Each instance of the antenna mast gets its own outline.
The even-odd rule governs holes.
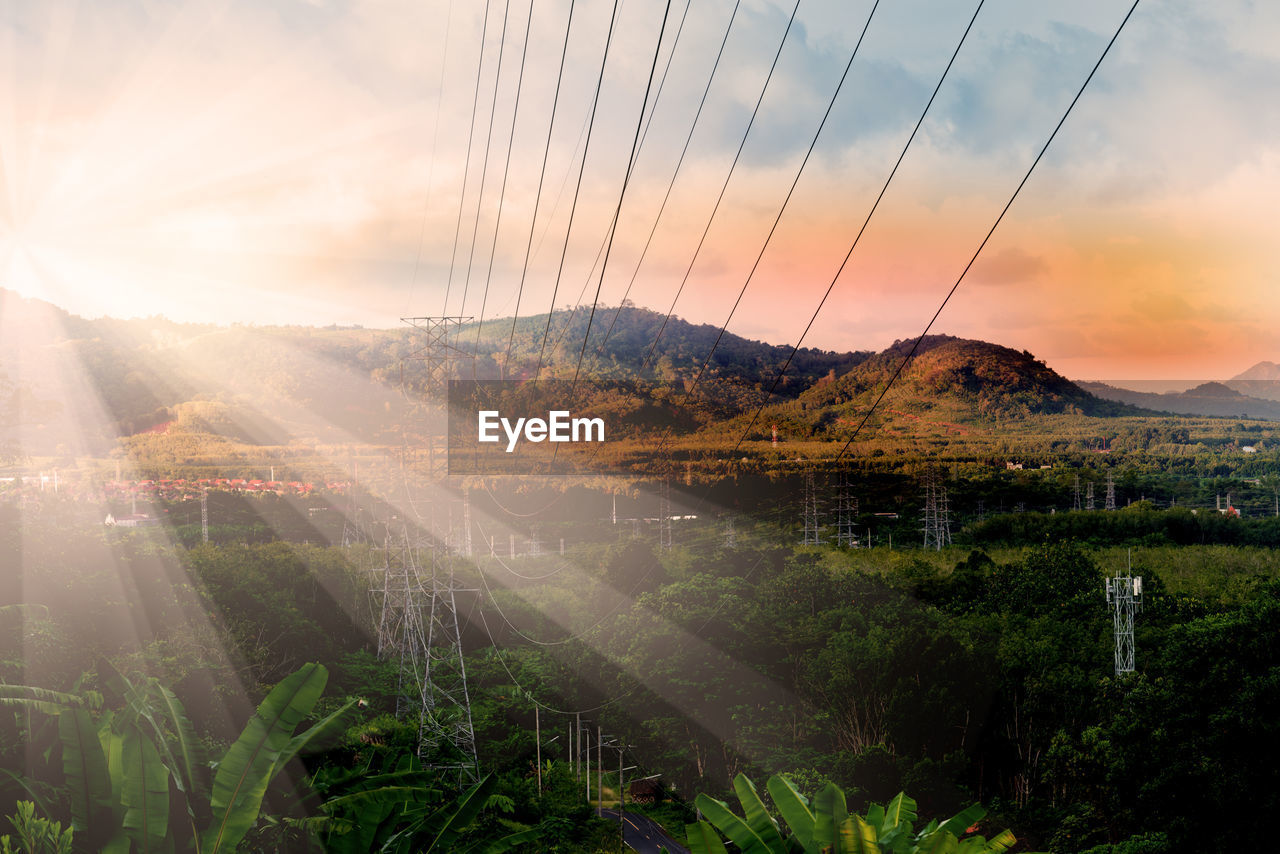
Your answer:
[[[1123,575],[1119,574],[1105,580],[1107,603],[1113,607],[1113,619],[1115,642],[1115,672],[1117,677],[1133,672],[1135,668],[1134,622],[1136,613],[1141,610],[1142,598],[1142,577],[1131,575],[1131,567]]]

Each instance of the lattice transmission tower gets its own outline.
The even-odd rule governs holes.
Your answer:
[[[661,550],[671,549],[673,543],[672,528],[672,515],[670,493],[670,481],[664,478],[660,484],[659,531],[659,546]]]
[[[1091,481],[1086,484],[1086,491],[1085,510],[1092,511],[1096,509],[1094,493],[1094,483]]]
[[[1135,670],[1134,622],[1136,613],[1141,610],[1142,598],[1142,577],[1132,576],[1130,568],[1124,575],[1118,574],[1105,580],[1105,589],[1108,604],[1112,606],[1115,643],[1115,672],[1117,677]]]
[[[924,548],[939,550],[951,544],[948,500],[946,490],[941,484],[941,475],[936,468],[930,467],[924,474]]]
[[[837,487],[836,500],[836,523],[835,527],[836,545],[841,548],[856,548],[860,545],[855,532],[856,517],[859,511],[859,506],[857,497],[853,495],[852,486],[848,479],[847,475],[842,475]]]
[[[820,519],[814,471],[810,470],[806,472],[804,489],[803,506],[803,545],[821,545],[820,526]]]
[[[378,655],[399,664],[397,716],[417,715],[419,752],[431,767],[458,772],[459,777],[475,781],[479,776],[475,739],[456,603],[457,594],[477,592],[459,586],[436,522],[436,506],[431,501],[423,540],[414,541],[408,524],[387,524],[383,547],[382,583],[374,585],[375,612],[379,614]],[[424,378],[414,412],[423,421],[428,453],[428,480],[436,484],[445,475],[444,454],[437,459],[434,438],[443,432],[439,424],[453,363],[463,351],[457,344],[458,331],[470,317],[403,317],[420,336],[420,346],[406,358],[423,362]],[[408,477],[404,471],[406,507],[414,507]],[[409,395],[401,362],[402,389]],[[464,516],[469,516],[469,502],[465,502]]]
[[[1106,487],[1105,510],[1112,511],[1116,510],[1115,488],[1112,474],[1108,472]]]

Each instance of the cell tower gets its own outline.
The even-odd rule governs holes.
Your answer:
[[[808,470],[805,477],[803,516],[803,545],[820,545],[822,541],[820,535],[820,520],[815,482],[815,476],[812,470]]]
[[[1115,489],[1112,474],[1108,472],[1106,488],[1105,510],[1112,511],[1116,510],[1115,493]]]
[[[440,770],[456,770],[461,778],[479,780],[474,731],[456,605],[456,594],[469,591],[459,586],[436,527],[434,501],[423,548],[414,547],[407,523],[396,532],[389,522],[383,544],[384,560],[380,590],[375,588],[375,606],[379,611],[378,655],[399,662],[397,715],[418,714],[418,752]],[[441,412],[453,361],[462,351],[456,344],[458,330],[470,317],[402,317],[426,339],[409,357],[425,364],[422,414],[429,419]],[[433,481],[444,475],[443,459],[436,461],[434,437],[438,427],[427,421],[428,475]],[[429,558],[425,567],[418,558],[424,551]],[[464,516],[469,516],[469,504],[464,497]],[[401,362],[402,389],[405,381]]]
[[[836,546],[842,548],[857,548],[859,544],[854,528],[854,524],[859,511],[858,500],[852,493],[852,487],[846,475],[842,475],[837,491],[836,500]]]
[[[924,514],[924,549],[942,550],[943,546],[951,544],[948,502],[946,491],[941,485],[941,476],[936,468],[930,467],[924,474],[925,499]]]
[[[1094,494],[1094,485],[1091,481],[1087,483],[1086,488],[1085,509],[1089,511],[1096,510]]]
[[[659,545],[662,550],[671,549],[673,540],[672,535],[672,517],[670,495],[670,482],[664,478],[660,485],[659,532]]]
[[[1073,510],[1078,511],[1082,509],[1081,500],[1081,488],[1079,475],[1078,473],[1074,475],[1073,492]]]
[[[1142,577],[1131,575],[1131,568],[1123,575],[1118,574],[1105,580],[1107,602],[1113,609],[1113,619],[1115,642],[1115,672],[1117,676],[1135,671],[1134,621],[1136,613],[1141,609],[1142,599]]]

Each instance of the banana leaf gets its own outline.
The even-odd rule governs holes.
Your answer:
[[[319,698],[327,680],[327,670],[321,665],[309,662],[278,684],[262,702],[240,736],[223,757],[213,781],[211,798],[212,822],[203,837],[202,854],[230,854],[256,821],[278,756],[288,745],[296,728],[310,712]]]
[[[58,727],[62,748],[64,779],[69,792],[72,812],[72,826],[75,831],[84,833],[97,828],[103,811],[110,809],[111,782],[107,762],[98,733],[88,711],[82,708],[63,709],[58,718]]]
[[[804,850],[808,850],[812,842],[815,820],[807,801],[799,792],[790,780],[780,775],[775,775],[768,780],[766,787],[794,838]]]
[[[121,791],[121,802],[125,809],[122,826],[140,854],[148,854],[161,848],[164,844],[168,829],[169,801],[169,772],[153,742],[136,727],[130,727],[124,732],[122,750],[123,773]]]
[[[727,854],[727,850],[718,833],[712,825],[704,820],[686,825],[686,836],[688,845],[692,854]]]
[[[713,825],[726,836],[745,854],[784,854],[788,850],[783,847],[771,847],[753,830],[749,824],[730,810],[725,803],[709,797],[701,793],[696,800],[696,805]]]

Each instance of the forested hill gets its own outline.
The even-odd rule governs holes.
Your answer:
[[[956,417],[994,415],[1007,416],[1070,413],[1104,417],[1125,414],[1140,414],[1140,410],[1116,402],[1102,400],[1054,371],[1031,353],[980,341],[940,335],[926,336],[881,405],[918,413],[927,411]],[[805,408],[866,408],[876,399],[911,349],[914,341],[900,341],[831,382],[817,384],[799,396],[799,401]]]
[[[389,329],[231,326],[174,323],[163,318],[85,320],[43,303],[0,291],[6,335],[0,342],[0,391],[23,401],[21,421],[0,424],[29,454],[63,445],[67,452],[106,452],[118,438],[154,429],[207,434],[238,442],[276,444],[294,440],[388,442],[397,435],[402,386],[421,392],[424,384],[424,364],[414,357],[425,339],[407,326]],[[686,390],[711,355],[696,397],[679,399],[684,431],[724,424],[759,407],[792,348],[741,338],[711,325],[699,325],[630,306],[597,310],[584,353],[590,312],[565,310],[518,319],[500,318],[461,326],[453,342],[459,356],[452,373],[459,378],[531,377],[537,374],[541,355],[542,377],[573,377],[582,353],[582,377],[637,380],[660,398]],[[1123,403],[1101,400],[1058,374],[1031,354],[988,343],[945,336],[927,336],[885,400],[881,409],[946,420],[1070,413],[1102,417],[1143,412]],[[801,349],[794,357],[773,401],[771,418],[795,423],[810,434],[866,411],[913,345],[903,340],[878,354]]]
[[[1,439],[30,453],[50,453],[59,445],[69,453],[101,453],[114,447],[115,438],[169,425],[241,441],[274,443],[287,436],[376,441],[394,434],[401,384],[421,390],[423,366],[414,356],[424,338],[409,328],[225,326],[176,323],[160,317],[127,320],[78,318],[51,304],[0,290],[0,311],[5,333],[0,339],[0,390],[7,401],[22,400],[22,417],[0,421]],[[694,379],[711,353],[703,385],[715,401],[701,415],[716,418],[756,403],[792,350],[726,333],[711,352],[720,329],[675,318],[631,306],[600,309],[591,323],[591,338],[582,361],[582,376],[635,379],[679,389]],[[459,378],[531,377],[542,360],[542,378],[573,376],[588,323],[588,310],[564,311],[518,319],[513,333],[510,317],[463,325],[453,342],[459,355],[452,373]],[[802,349],[795,355],[783,393],[796,395],[820,379],[845,373],[869,354]]]
[[[651,310],[627,305],[622,307],[601,307],[592,318],[588,307],[554,313],[549,322],[546,314],[519,319],[511,337],[511,317],[486,321],[480,335],[478,369],[481,375],[496,375],[505,359],[509,339],[512,343],[509,376],[533,376],[542,360],[542,377],[573,377],[581,353],[583,373],[589,376],[624,379],[641,378],[654,381],[693,380],[707,362],[704,380],[733,381],[755,387],[769,384],[791,354],[791,345],[773,345],[735,335],[710,324],[695,324]],[[802,347],[795,355],[788,370],[790,394],[796,394],[820,378],[844,373],[868,357],[870,352],[836,352]],[[474,324],[464,328],[460,339],[474,348],[478,330]],[[590,324],[590,339],[584,351],[583,342]]]

